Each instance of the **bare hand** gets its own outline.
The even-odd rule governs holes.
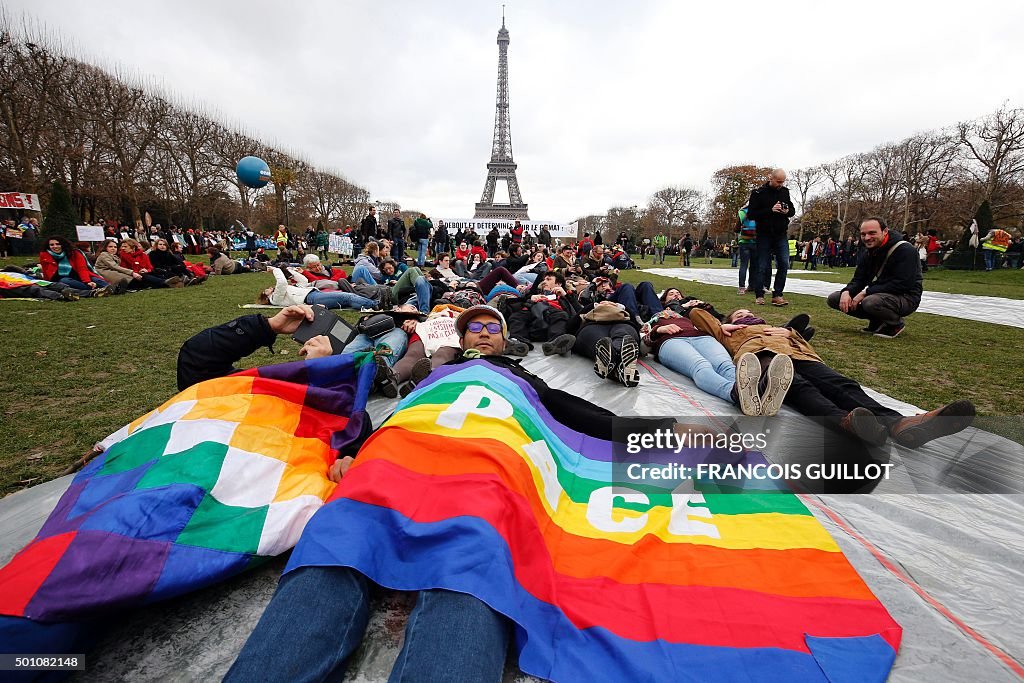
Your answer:
[[[95,282],[91,282],[91,281],[86,284],[92,289],[95,289],[97,286]]]
[[[867,294],[863,291],[856,295],[851,301],[850,307],[852,310],[856,310]]]
[[[132,273],[132,278],[135,280],[140,280],[142,279],[142,275],[138,273]]]
[[[402,322],[402,329],[408,334],[414,334],[416,330],[417,322],[415,319],[408,319]]]
[[[780,202],[776,202],[772,209],[773,212],[777,212],[781,213],[784,211]]]
[[[308,340],[299,351],[299,356],[304,356],[308,359],[320,358],[329,356],[333,354],[333,348],[329,338],[324,335],[318,335]]]
[[[354,458],[350,456],[345,456],[338,459],[332,464],[328,471],[328,477],[331,481],[336,483],[341,481],[341,480],[354,461]]]
[[[314,313],[312,307],[305,304],[288,306],[267,320],[271,328],[276,334],[290,334],[295,332],[304,320],[312,321],[314,318]]]
[[[660,327],[655,331],[659,334],[674,334],[682,331],[682,328],[675,324],[669,324]]]
[[[839,304],[839,308],[842,312],[847,313],[851,310],[851,304],[852,300],[849,292],[844,290],[841,294]]]
[[[767,327],[763,332],[768,336],[791,337],[792,333],[790,329],[779,327]]]

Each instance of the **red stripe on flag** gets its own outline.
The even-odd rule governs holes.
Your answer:
[[[22,550],[6,565],[0,569],[0,585],[3,589],[0,593],[0,614],[23,617],[25,609],[37,591],[53,570],[76,535],[76,530],[35,541]]]

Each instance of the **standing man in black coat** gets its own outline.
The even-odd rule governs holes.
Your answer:
[[[883,338],[895,338],[905,329],[904,317],[916,311],[920,304],[922,293],[922,276],[921,263],[916,247],[904,240],[901,232],[889,231],[883,218],[871,217],[861,222],[860,233],[865,249],[860,258],[852,280],[845,288],[830,295],[827,301],[829,306],[855,317],[869,320],[868,326],[861,331]]]
[[[405,241],[406,231],[406,227],[402,218],[400,209],[395,208],[392,216],[387,223],[389,237],[392,241],[393,245],[391,253],[400,263],[404,263],[406,247]]]
[[[773,169],[768,181],[763,185],[752,192],[748,204],[747,217],[755,221],[756,227],[756,258],[761,271],[761,277],[757,283],[755,304],[765,305],[765,288],[771,281],[771,261],[773,255],[776,260],[776,274],[772,297],[772,304],[778,306],[789,305],[783,296],[789,264],[788,227],[790,218],[795,215],[795,208],[791,200],[789,190],[784,185],[786,174],[782,168]]]
[[[368,207],[368,213],[361,222],[360,229],[360,233],[363,243],[376,239],[378,224],[376,216],[376,208],[373,204]]]

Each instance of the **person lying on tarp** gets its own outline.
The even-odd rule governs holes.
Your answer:
[[[566,331],[570,320],[581,308],[576,292],[566,292],[566,282],[562,272],[552,271],[538,278],[530,290],[520,297],[512,297],[503,301],[502,307],[505,312],[512,337],[532,349],[532,342],[542,342],[544,355],[567,355],[575,342],[575,337]]]
[[[230,682],[341,679],[351,654],[359,647],[367,628],[372,583],[365,575],[351,568],[336,566],[306,566],[283,575],[276,592],[224,680]],[[497,682],[501,680],[513,622],[474,596],[447,590],[421,590],[409,619],[403,645],[392,672],[392,680]],[[483,359],[509,370],[535,390],[544,409],[566,428],[610,441],[613,413],[568,393],[550,388],[538,377],[521,368],[518,361],[502,356],[508,333],[506,321],[497,309],[481,304],[467,309],[455,320],[463,352],[448,365]],[[674,425],[674,420],[644,420],[644,429]],[[457,454],[437,454],[437,457],[457,457]],[[366,542],[373,543],[374,535],[367,535]]]
[[[784,402],[804,415],[824,418],[825,424],[832,429],[849,433],[871,446],[882,446],[890,436],[896,443],[909,448],[917,448],[932,440],[961,431],[973,423],[975,408],[971,401],[959,400],[921,415],[906,417],[868,396],[859,383],[827,366],[801,333],[809,321],[807,314],[795,317],[786,327],[773,327],[747,309],[737,309],[726,316],[723,323],[732,325],[727,328],[706,311],[697,308],[690,310],[689,317],[695,327],[712,335],[729,350],[736,362],[747,352],[758,356],[762,372],[773,381],[782,375],[765,371],[785,355],[792,361],[793,379]],[[776,390],[769,385],[762,393]]]
[[[234,365],[260,348],[265,347],[271,350],[278,335],[290,335],[296,332],[302,321],[314,321],[314,311],[309,304],[287,306],[270,318],[259,314],[246,315],[223,324],[203,330],[186,341],[179,351],[177,362],[177,385],[179,391],[206,380],[224,376],[239,371]],[[320,336],[308,340],[299,351],[299,355],[307,359],[329,356],[332,352],[332,347],[326,337]]]

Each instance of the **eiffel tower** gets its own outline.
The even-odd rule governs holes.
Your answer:
[[[488,172],[480,202],[476,204],[474,218],[481,219],[515,219],[528,220],[528,206],[522,199],[516,175],[517,164],[513,161],[510,127],[507,51],[510,40],[505,24],[503,11],[502,25],[497,35],[499,54],[495,122],[491,158],[487,166]],[[510,204],[494,204],[495,185],[498,180],[504,180],[507,184]]]

